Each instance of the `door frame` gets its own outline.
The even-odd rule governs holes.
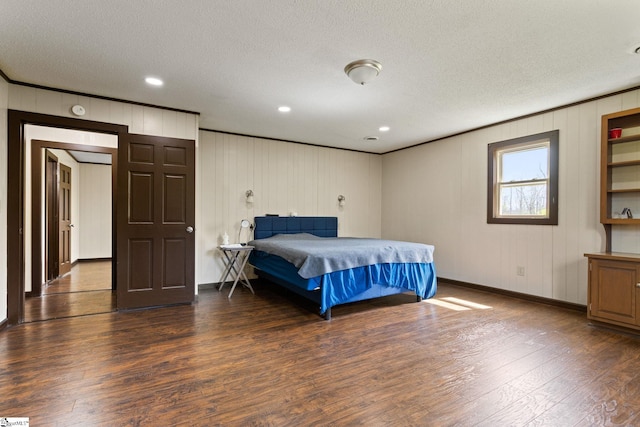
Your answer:
[[[58,181],[58,172],[59,162],[57,157],[49,149],[45,149],[44,158],[44,167],[40,169],[44,174],[44,206],[41,210],[44,220],[44,257],[42,265],[44,266],[44,283],[48,282],[59,275],[59,245],[58,236],[59,230],[58,211],[59,196]],[[32,281],[31,292],[26,295],[35,296],[41,296],[42,292],[41,281]],[[34,165],[32,165],[32,183],[34,180]]]
[[[124,135],[128,133],[128,126],[36,113],[14,110],[8,110],[8,165],[7,205],[13,207],[7,211],[7,325],[15,325],[21,323],[24,317],[24,237],[23,233],[24,221],[24,193],[25,153],[24,126],[28,124],[117,135],[118,146]],[[112,222],[114,240],[117,236],[116,223],[117,199],[114,196]],[[112,246],[113,260],[117,260],[116,245],[115,239]],[[116,277],[115,262],[113,262],[112,277]],[[117,190],[114,184],[113,191]]]
[[[93,152],[111,154],[112,160],[111,170],[112,176],[112,264],[116,261],[116,227],[116,223],[113,217],[116,215],[117,149],[113,148],[69,143],[64,143],[33,139],[31,149],[31,174],[32,178],[31,187],[31,228],[32,232],[31,237],[32,258],[31,279],[32,292],[37,289],[41,290],[42,268],[44,261],[42,257],[43,249],[42,244],[43,240],[42,219],[43,212],[42,199],[42,174],[43,170],[42,163],[43,158],[41,149],[54,149]],[[115,277],[112,277],[112,290],[116,289]],[[37,296],[41,294],[35,292],[31,295]],[[116,271],[114,266],[112,273]]]

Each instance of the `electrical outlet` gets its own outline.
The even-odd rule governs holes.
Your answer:
[[[525,276],[525,267],[523,266],[517,266],[517,275],[520,276]]]

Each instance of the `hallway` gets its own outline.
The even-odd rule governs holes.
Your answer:
[[[38,297],[25,298],[24,323],[61,318],[111,312],[116,310],[115,294],[111,290],[112,260],[101,260],[99,261],[85,261],[77,262],[72,268],[70,273],[58,279],[43,287],[42,296]]]

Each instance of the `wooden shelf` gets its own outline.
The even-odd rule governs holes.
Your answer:
[[[631,135],[618,138],[610,138],[606,141],[610,144],[615,144],[633,142],[640,141],[640,134],[636,134],[638,135]]]
[[[639,225],[640,223],[640,219],[638,218],[608,218],[600,222],[603,224],[620,225]]]
[[[640,262],[640,254],[631,253],[615,252],[601,252],[597,253],[585,253],[584,256],[595,259],[620,260],[625,261]]]
[[[609,168],[610,167],[621,167],[636,166],[640,165],[640,160],[635,160],[631,161],[613,162],[608,163]]]
[[[600,206],[600,221],[605,228],[606,240],[606,251],[611,251],[613,227],[624,227],[640,225],[640,204],[636,199],[640,200],[640,170],[640,108],[602,115],[601,130]],[[629,208],[639,218],[612,218],[613,213],[624,208]],[[615,128],[621,128],[624,136],[617,138],[609,138],[610,131]],[[631,144],[626,146],[615,148],[619,144]]]
[[[634,188],[632,189],[619,189],[607,190],[607,193],[629,193],[640,192],[640,188]]]

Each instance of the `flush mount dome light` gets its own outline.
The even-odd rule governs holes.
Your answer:
[[[383,66],[377,61],[369,59],[363,59],[349,63],[344,69],[345,72],[350,79],[356,83],[361,85],[365,85],[378,76]]]

